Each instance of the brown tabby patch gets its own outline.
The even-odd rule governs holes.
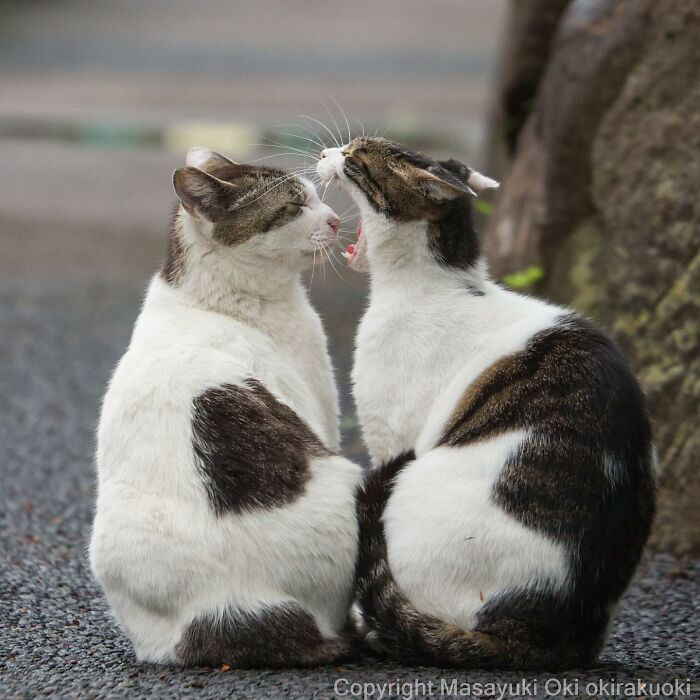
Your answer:
[[[258,380],[248,379],[245,386],[226,384],[206,391],[194,399],[192,420],[193,446],[199,468],[205,481],[210,504],[217,515],[263,508],[272,508],[285,505],[302,495],[309,477],[309,460],[314,457],[326,456],[331,454],[309,427],[294,411],[275,397]]]
[[[253,236],[282,226],[294,219],[298,215],[306,200],[307,195],[300,180],[279,169],[237,164],[233,164],[212,169],[210,174],[219,179],[234,185],[233,191],[224,195],[219,203],[221,214],[215,222],[213,235],[215,239],[226,245],[240,244]]]

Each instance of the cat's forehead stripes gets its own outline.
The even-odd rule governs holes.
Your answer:
[[[216,162],[209,167],[207,174],[230,186],[220,188],[211,204],[217,214],[213,223],[211,235],[214,240],[226,246],[240,245],[254,237],[288,224],[298,216],[311,195],[308,185],[299,178],[283,170],[276,168],[226,162]],[[172,285],[177,286],[181,280],[186,261],[186,253],[178,228],[180,223],[176,217],[169,239],[167,258],[160,274]]]
[[[473,171],[457,161],[435,161],[413,150],[384,138],[360,137],[344,147],[344,173],[363,193],[371,206],[377,211],[396,221],[426,220],[429,246],[439,264],[455,268],[466,269],[474,265],[480,256],[478,238],[472,226],[470,189],[467,183]],[[421,192],[417,182],[412,183],[411,178],[402,177],[400,172],[412,169],[422,171],[463,192],[464,196],[443,202],[432,201]]]
[[[213,169],[209,172],[218,179],[237,185],[238,201],[240,205],[244,205],[253,196],[263,197],[269,194],[278,200],[282,198],[293,199],[298,199],[301,205],[308,195],[302,181],[283,170],[267,167],[259,167],[242,164],[234,164]]]

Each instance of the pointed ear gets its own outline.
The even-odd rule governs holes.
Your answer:
[[[495,189],[499,188],[500,184],[499,182],[482,174],[477,171],[472,170],[467,181],[468,185],[478,193],[480,193],[484,190],[489,189]]]
[[[194,147],[189,149],[186,158],[186,165],[208,172],[215,168],[228,165],[236,165],[235,162],[216,152],[203,147]]]
[[[499,187],[499,183],[495,180],[488,177],[470,168],[456,159],[451,159],[444,161],[439,161],[439,164],[445,169],[454,174],[457,178],[471,189],[473,195],[476,196],[484,190]]]
[[[176,193],[186,211],[192,215],[199,214],[211,222],[219,220],[226,211],[233,189],[230,184],[214,177],[195,167],[186,167],[175,170],[173,174],[173,185]]]
[[[468,186],[454,181],[448,181],[429,171],[409,163],[403,163],[396,165],[389,163],[390,169],[397,174],[408,184],[418,190],[429,199],[437,203],[452,200],[472,192]]]

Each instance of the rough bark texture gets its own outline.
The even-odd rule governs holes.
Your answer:
[[[505,32],[504,47],[500,68],[499,89],[491,120],[493,127],[491,132],[490,155],[492,174],[500,176],[515,148],[518,134],[529,115],[541,76],[545,69],[560,16],[570,0],[521,0],[512,3]]]
[[[502,153],[514,139],[515,146],[499,204],[489,223],[485,245],[496,276],[538,266],[545,274],[533,291],[578,308],[606,326],[626,351],[648,396],[660,456],[659,511],[652,540],[655,547],[683,554],[700,552],[700,4],[694,0],[570,0],[559,17],[553,39],[545,32],[548,58],[528,104],[512,105],[501,97],[502,108],[513,112],[495,123]],[[517,14],[542,12],[536,0],[517,0]],[[511,50],[505,59],[536,63]],[[535,19],[521,19],[512,26],[536,27]],[[501,75],[517,75],[516,66]],[[515,135],[506,127],[518,124]],[[510,88],[504,79],[501,93]]]

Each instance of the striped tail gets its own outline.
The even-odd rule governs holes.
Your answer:
[[[362,611],[363,618],[376,642],[393,657],[409,662],[481,668],[512,666],[505,643],[486,633],[461,628],[417,611],[398,588],[388,564],[386,542],[381,518],[396,478],[406,464],[416,458],[412,451],[401,455],[369,473],[358,496],[358,518],[360,526],[360,553],[356,573],[356,596]]]

